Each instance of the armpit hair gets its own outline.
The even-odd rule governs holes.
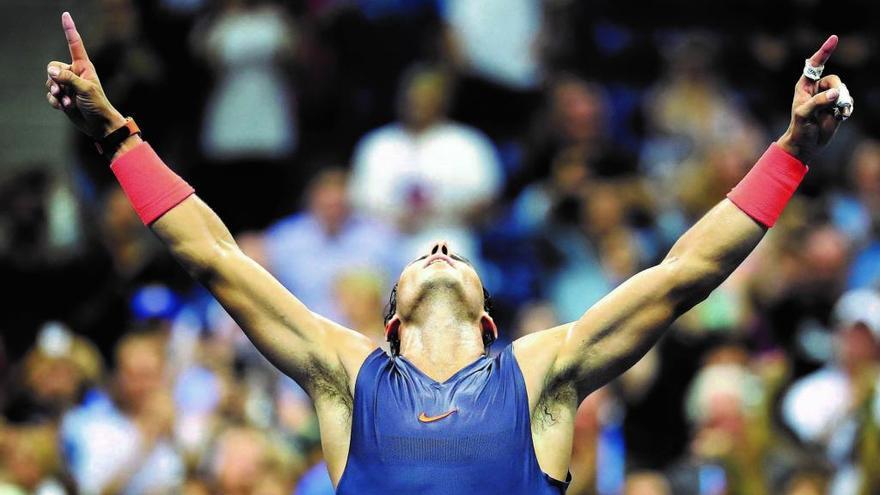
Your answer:
[[[307,385],[306,389],[313,401],[324,400],[341,404],[350,416],[353,409],[353,397],[348,386],[350,378],[345,366],[331,367],[317,358],[311,357],[302,371],[303,381]]]
[[[547,428],[557,423],[560,413],[576,404],[578,395],[575,380],[577,371],[575,366],[571,366],[547,377],[543,389],[532,416],[533,424],[540,428]]]

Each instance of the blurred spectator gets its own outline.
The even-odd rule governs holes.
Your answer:
[[[502,179],[500,166],[491,143],[481,132],[446,119],[452,81],[441,69],[434,67],[415,67],[407,73],[401,84],[398,109],[400,122],[387,125],[371,132],[362,138],[355,153],[352,180],[352,195],[354,204],[359,210],[390,222],[410,235],[406,244],[397,248],[410,257],[434,238],[448,238],[454,250],[474,259],[479,253],[471,228],[474,221],[499,191]]]
[[[182,485],[184,476],[182,460],[172,442],[174,423],[174,404],[166,388],[164,354],[157,337],[141,334],[130,334],[119,342],[116,354],[116,369],[109,397],[96,399],[68,413],[63,420],[61,435],[72,474],[83,494],[114,493],[137,494],[153,493],[156,489],[175,491]]]
[[[295,120],[294,97],[284,66],[292,60],[296,30],[282,9],[273,3],[260,0],[223,0],[217,14],[196,38],[198,49],[215,70],[217,78],[206,107],[201,136],[201,150],[210,163],[203,173],[199,189],[234,233],[246,227],[263,226],[278,212],[277,203],[286,191],[278,177],[283,175],[283,167],[292,165],[290,161],[297,144],[297,125]],[[237,184],[237,194],[229,194],[228,183]],[[248,208],[241,208],[242,195],[247,199]]]
[[[668,481],[663,474],[654,472],[636,472],[628,475],[626,481],[623,494],[626,495],[673,495]]]
[[[389,281],[396,279],[404,264],[409,261],[402,258],[397,235],[390,227],[377,220],[367,218],[352,211],[349,202],[349,177],[341,169],[327,169],[317,175],[310,184],[307,194],[307,211],[283,218],[268,228],[263,236],[263,257],[269,270],[311,310],[332,320],[347,324],[354,324],[345,318],[340,302],[334,293],[334,281],[346,272],[356,269],[374,270],[381,280],[381,284],[390,287]]]
[[[283,449],[262,431],[244,427],[232,427],[221,434],[217,440],[217,445],[211,468],[213,477],[216,481],[216,492],[228,495],[289,495],[292,489],[291,474]]]
[[[695,152],[708,151],[717,143],[736,141],[747,129],[750,118],[713,70],[712,63],[718,48],[712,37],[693,34],[684,36],[669,46],[666,55],[668,59],[667,74],[652,90],[647,102],[647,114],[651,128],[651,136],[643,151],[641,159],[642,165],[649,174],[661,177],[666,176],[675,169],[676,165]]]
[[[831,217],[836,227],[848,236],[854,245],[860,246],[868,241],[875,230],[880,203],[880,142],[870,139],[865,139],[857,146],[847,167],[847,188],[836,192],[831,195],[829,208]],[[872,245],[864,251],[864,258],[854,260],[849,284],[851,288],[872,286],[878,271],[874,267],[876,255],[869,254],[874,250]]]
[[[58,450],[56,431],[52,425],[6,427],[0,424],[0,495],[64,495],[72,492],[63,478],[63,468]]]
[[[450,26],[456,47],[466,68],[490,80],[512,88],[528,90],[537,86],[540,71],[535,44],[541,21],[541,1],[535,0],[442,0],[444,16]],[[486,26],[494,23],[495,29],[487,30]],[[505,22],[499,23],[495,21],[503,17]]]
[[[769,493],[766,456],[769,441],[766,420],[767,391],[759,380],[746,366],[748,357],[744,350],[734,347],[724,347],[713,352],[691,384],[685,404],[686,414],[693,428],[692,441],[687,457],[672,467],[670,477],[674,493],[703,494],[739,493],[762,494]]]
[[[622,181],[605,180],[581,187],[574,196],[566,197],[556,205],[550,221],[543,224],[540,233],[545,253],[544,285],[546,293],[561,321],[575,321],[589,307],[614,287],[643,267],[655,255],[629,223],[641,195],[639,186]]]
[[[55,422],[70,408],[79,404],[89,388],[99,383],[103,372],[101,358],[94,346],[82,337],[72,334],[70,330],[57,322],[49,322],[40,330],[35,347],[30,350],[23,360],[23,380],[10,385],[13,393],[4,406],[4,416],[12,421],[24,423]]]
[[[880,424],[880,399],[875,390],[880,390],[880,374],[877,369],[880,356],[880,296],[873,290],[861,289],[845,293],[835,306],[833,314],[835,329],[833,345],[834,359],[821,369],[796,381],[786,395],[782,405],[783,419],[802,442],[822,448],[838,470],[832,484],[832,495],[854,493],[865,474],[858,471],[858,437],[872,423]]]
[[[533,130],[524,160],[523,169],[511,179],[506,192],[507,197],[514,197],[530,183],[552,177],[556,169],[567,163],[567,169],[581,168],[581,172],[576,179],[581,181],[596,177],[613,177],[631,174],[636,170],[636,159],[626,151],[615,145],[611,139],[608,95],[602,86],[568,73],[562,73],[552,80],[546,90],[546,107],[533,126]]]
[[[296,125],[294,120],[292,95],[285,77],[282,63],[292,56],[295,30],[283,11],[271,3],[257,0],[225,0],[214,21],[205,29],[202,50],[217,72],[218,80],[207,108],[202,137],[203,151],[210,160],[221,161],[244,159],[279,159],[289,157],[296,144]]]
[[[376,272],[369,270],[354,270],[341,273],[334,283],[334,293],[341,309],[342,320],[348,323],[350,327],[369,337],[384,349],[390,353],[389,343],[385,339],[385,323],[383,317],[383,311],[390,289],[387,283]]]
[[[448,60],[460,75],[453,112],[456,118],[478,127],[495,139],[519,139],[540,100],[540,83],[544,75],[537,43],[542,20],[542,2],[538,0],[440,0],[438,4],[446,25],[445,41]],[[494,22],[503,17],[505,22]],[[486,29],[486,25],[492,25],[493,29]]]
[[[880,142],[868,138],[859,144],[853,152],[848,171],[849,188],[831,195],[829,208],[832,220],[841,231],[847,234],[858,249],[849,269],[848,288],[880,288],[880,242],[876,239],[880,222],[878,215],[880,211]]]
[[[777,231],[782,237],[774,240],[780,243],[774,256],[769,257],[758,267],[751,280],[752,294],[762,318],[761,325],[766,325],[760,338],[766,340],[764,344],[784,347],[793,361],[795,377],[811,371],[831,356],[827,329],[832,308],[845,287],[846,271],[849,255],[849,245],[845,236],[828,224],[794,226],[787,233],[784,228]]]

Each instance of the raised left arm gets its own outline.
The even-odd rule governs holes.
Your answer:
[[[515,349],[527,382],[531,382],[530,402],[534,406],[539,399],[547,394],[575,409],[586,395],[605,384],[638,361],[657,341],[668,326],[679,316],[704,299],[723,282],[757,245],[791,195],[806,170],[804,164],[832,137],[841,119],[834,111],[838,98],[845,90],[837,75],[813,81],[805,76],[797,82],[789,129],[770,149],[734,191],[705,215],[678,240],[661,263],[635,275],[590,308],[578,321],[524,337],[516,342]],[[813,66],[823,66],[838,42],[832,35],[810,60]]]
[[[746,214],[729,199],[725,199],[713,208],[677,241],[662,262],[633,276],[593,306],[577,321],[559,328],[557,339],[560,344],[550,375],[572,381],[579,402],[591,392],[628,369],[654,345],[669,325],[679,316],[701,301],[728,277],[760,241],[767,229]]]

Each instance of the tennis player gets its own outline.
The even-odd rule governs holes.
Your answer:
[[[258,348],[272,363],[299,383],[311,396],[318,414],[324,455],[337,493],[345,495],[399,494],[436,495],[478,494],[537,495],[563,494],[570,480],[569,467],[575,412],[584,397],[625,371],[643,356],[676,318],[702,300],[742,262],[777,219],[807,171],[807,165],[852,111],[852,99],[837,75],[822,76],[822,69],[839,40],[832,35],[808,61],[795,87],[790,126],[768,149],[742,181],[677,241],[662,262],[632,277],[590,308],[579,320],[522,337],[491,358],[487,348],[498,337],[479,275],[447,242],[437,241],[403,270],[393,292],[385,331],[393,349],[389,356],[367,337],[313,313],[260,266],[243,254],[222,222],[195,194],[191,187],[167,167],[140,135],[137,125],[110,105],[70,14],[63,13],[62,24],[71,55],[70,63],[52,62],[48,65],[47,100],[94,140],[143,222],[158,236],[187,271],[210,290]],[[234,183],[227,194],[236,195]]]

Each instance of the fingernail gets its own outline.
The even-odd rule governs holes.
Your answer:
[[[54,95],[58,94],[59,90],[58,86],[53,84],[50,88],[50,92]]]
[[[71,104],[71,100],[68,96],[64,96],[62,99],[62,101],[63,105],[68,106]]]
[[[54,66],[50,66],[48,69],[48,73],[52,76],[58,76],[60,73],[60,71],[58,67]]]
[[[838,98],[839,94],[839,90],[837,88],[833,88],[829,90],[826,93],[829,100],[834,100]]]

